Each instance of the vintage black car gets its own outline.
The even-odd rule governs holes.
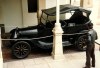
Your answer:
[[[18,28],[18,27],[14,29],[11,30],[10,33],[11,34],[10,39],[13,39],[9,42],[11,42],[12,48],[12,54],[17,58],[24,58],[28,56],[30,52],[33,47],[38,47],[44,49],[48,49],[52,48],[53,42],[53,33],[52,31],[55,25],[56,19],[55,20],[56,12],[56,7],[52,7],[54,8],[44,9],[42,10],[41,19],[40,17],[39,24],[35,26],[31,26],[23,28]],[[89,30],[89,29],[93,29],[91,27],[93,26],[90,19],[89,18],[90,13],[91,15],[91,11],[89,10],[84,9],[80,7],[70,5],[66,4],[68,5],[60,5],[60,15],[64,15],[69,13],[70,14],[70,18],[68,19],[60,19],[61,26],[64,32],[62,38],[62,42],[63,46],[68,46],[72,45],[76,47],[77,47],[77,49],[82,51],[86,49],[85,36],[86,34]],[[54,19],[51,19],[52,18]]]

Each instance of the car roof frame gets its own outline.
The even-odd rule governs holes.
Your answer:
[[[91,11],[78,6],[73,6],[69,4],[64,4],[66,5],[60,5],[60,14],[69,13],[67,12],[74,11],[81,11],[86,13],[88,18],[91,13]],[[42,13],[44,13],[49,16],[55,16],[56,14],[56,7],[51,7],[53,8],[44,9],[43,8]]]

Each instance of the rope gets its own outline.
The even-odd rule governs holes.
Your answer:
[[[41,37],[28,39],[0,39],[3,40],[33,40],[46,38],[54,36],[52,35],[49,36]]]
[[[47,36],[35,38],[25,39],[26,38],[22,39],[24,38],[16,39],[0,39],[3,40],[33,40],[46,38],[54,36],[52,35],[49,36]],[[86,34],[86,32],[84,33],[80,33],[68,34],[63,34],[63,36],[68,35],[75,35]]]
[[[95,43],[99,45],[99,52],[100,50],[100,43],[96,42]]]
[[[17,40],[34,40],[46,38],[51,37],[53,37],[53,35],[51,35],[49,36],[41,37],[28,39],[21,39],[23,38],[17,39],[2,39],[1,37],[2,42],[4,40],[8,41],[15,40],[19,41]],[[83,33],[79,33],[69,34],[62,34],[63,36],[68,35],[75,35],[86,34],[87,32]],[[95,43],[99,45],[99,52],[100,50],[100,43],[96,42]]]

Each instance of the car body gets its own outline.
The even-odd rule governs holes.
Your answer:
[[[33,46],[34,47],[39,47],[43,49],[48,49],[52,48],[53,42],[53,33],[52,31],[55,25],[56,19],[55,19],[52,17],[54,16],[55,18],[56,14],[56,7],[54,7],[47,9],[43,9],[42,12],[41,17],[39,21],[39,24],[35,26],[31,26],[22,28],[18,28],[18,27],[14,29],[11,30],[10,33],[11,34],[10,39],[13,39],[9,42],[11,42],[12,48],[12,54],[17,58],[25,58],[30,52]],[[85,40],[86,40],[85,38],[86,34],[90,31],[88,30],[93,28],[89,28],[94,25],[90,25],[93,24],[89,18],[89,16],[91,13],[91,11],[89,10],[84,9],[80,7],[74,6],[68,4],[66,5],[60,5],[60,15],[63,14],[70,13],[70,15],[71,15],[69,19],[60,19],[61,26],[64,32],[62,36],[62,42],[63,46],[68,46],[73,45],[78,48],[77,49],[82,51],[86,49],[86,45]],[[55,20],[48,19],[51,18],[52,18]]]

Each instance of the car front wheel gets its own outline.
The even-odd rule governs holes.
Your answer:
[[[28,56],[31,50],[31,48],[29,44],[27,42],[23,41],[19,41],[15,43],[12,47],[12,52],[13,56],[20,59],[24,58]]]
[[[83,36],[80,36],[76,42],[76,46],[78,50],[83,51],[85,51],[87,46],[86,41],[86,35],[81,35]]]

